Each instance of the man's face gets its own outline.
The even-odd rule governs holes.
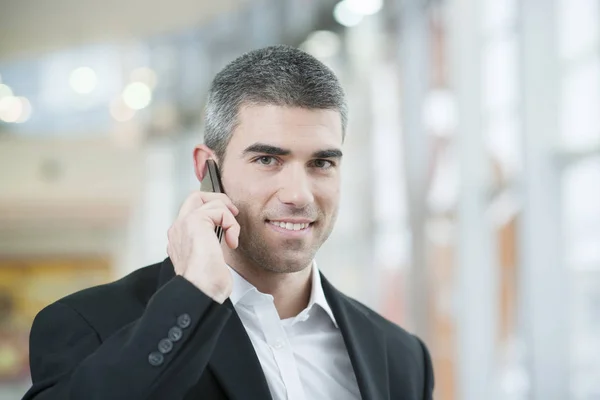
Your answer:
[[[238,125],[228,145],[225,158],[221,164],[224,190],[240,211],[237,219],[241,227],[239,246],[232,254],[234,259],[273,272],[297,272],[308,266],[321,246],[331,233],[337,216],[340,192],[340,174],[342,130],[339,112],[331,110],[313,110],[267,105],[242,107],[238,116]]]

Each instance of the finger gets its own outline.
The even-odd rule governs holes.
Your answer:
[[[223,205],[222,206],[209,209],[202,208],[194,212],[199,214],[200,218],[207,220],[213,229],[218,226],[222,227],[226,234],[231,230],[230,235],[234,235],[229,239],[232,240],[231,245],[236,245],[237,236],[239,235],[240,228],[238,223],[230,210]]]
[[[186,199],[180,209],[179,217],[185,216],[194,210],[201,207],[205,204],[212,201],[219,200],[229,208],[234,215],[238,215],[239,211],[233,203],[229,197],[222,193],[215,193],[196,191],[191,193]]]
[[[235,216],[239,211],[230,198],[226,194],[222,193],[204,192],[200,191],[199,194],[202,199],[203,203],[207,203],[207,202],[215,200],[219,200],[227,206]]]
[[[207,197],[205,203],[212,200],[211,198],[214,198],[214,200],[219,200],[223,202],[231,212],[233,215],[237,215],[239,213],[239,209],[237,208],[233,202],[226,194],[220,193],[206,193]]]
[[[182,217],[201,207],[204,203],[203,197],[201,196],[199,191],[194,191],[187,197],[180,208],[179,212],[178,217]]]
[[[225,203],[220,199],[215,199],[207,201],[199,208],[206,210],[210,209],[221,208],[228,209],[233,215],[237,215],[238,211],[232,203],[229,205]]]
[[[239,243],[240,225],[232,214],[228,213],[224,213],[222,223],[221,225],[224,231],[225,239],[227,245],[232,249],[238,248]]]

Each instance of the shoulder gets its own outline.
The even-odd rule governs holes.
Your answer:
[[[101,300],[108,301],[113,303],[119,300],[139,301],[144,302],[151,293],[156,290],[161,263],[158,263],[138,269],[123,277],[115,281],[108,283],[87,288],[64,297],[58,301],[64,304],[78,308],[84,306],[91,306]]]
[[[386,318],[376,311],[357,300],[344,294],[341,294],[349,304],[351,306],[366,316],[371,323],[381,331],[386,339],[388,351],[393,359],[394,354],[404,357],[408,357],[416,363],[422,366],[424,362],[428,362],[429,354],[425,344],[417,335],[411,333],[402,327]]]
[[[429,357],[428,351],[422,340],[395,323],[389,320],[376,311],[367,306],[354,298],[349,296],[338,289],[321,273],[321,280],[324,291],[330,305],[339,304],[353,315],[362,315],[367,318],[359,318],[360,323],[369,323],[382,333],[382,337],[386,340],[386,346],[391,357],[397,355],[407,360],[412,360],[422,365],[424,361],[427,362]]]

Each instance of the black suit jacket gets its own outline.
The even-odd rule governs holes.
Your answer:
[[[115,282],[87,289],[68,296],[46,307],[35,317],[30,336],[30,362],[33,385],[23,399],[89,400],[180,399],[271,399],[268,386],[252,344],[231,302],[220,304],[215,302],[182,277],[175,276],[172,262],[168,258],[164,262],[143,268]],[[366,400],[400,399],[409,400],[426,400],[432,398],[434,380],[430,357],[426,348],[420,340],[334,288],[326,279],[322,278],[324,292],[341,330],[355,373],[362,398]]]

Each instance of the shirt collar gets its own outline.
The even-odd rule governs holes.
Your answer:
[[[265,301],[272,301],[274,300],[272,295],[260,292],[255,286],[250,283],[234,269],[228,265],[233,279],[232,291],[229,298],[234,306],[240,305],[247,306],[255,305]]]
[[[234,306],[239,305],[252,305],[262,301],[268,300],[273,301],[273,296],[258,291],[258,289],[244,278],[236,271],[228,265],[233,279],[232,291],[229,297]],[[335,317],[326,299],[322,286],[321,277],[315,260],[312,265],[311,277],[312,283],[311,288],[311,292],[308,305],[303,312],[311,309],[313,305],[317,305],[326,312],[336,327],[338,327]]]
[[[320,272],[317,266],[316,261],[313,261],[312,272],[312,284],[311,295],[309,301],[308,308],[312,307],[313,304],[320,306],[327,314],[330,318],[336,327],[338,327],[338,325],[334,315],[328,303],[324,293],[322,285]]]

